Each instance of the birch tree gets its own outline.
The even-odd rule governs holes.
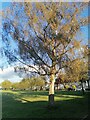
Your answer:
[[[81,39],[79,40],[78,41],[76,35],[78,34],[79,36],[80,32],[80,28],[88,23],[88,18],[85,18],[81,16],[81,12],[87,7],[87,3],[83,3],[79,2],[75,3],[74,2],[70,3],[66,2],[67,3],[61,2],[56,2],[58,3],[53,2],[37,3],[25,2],[23,3],[13,3],[7,11],[2,11],[3,17],[3,23],[2,21],[3,30],[2,39],[5,45],[3,50],[4,50],[3,54],[6,56],[9,63],[18,61],[28,66],[28,67],[33,69],[35,73],[36,73],[43,76],[48,76],[50,80],[49,93],[49,101],[50,105],[54,105],[54,83],[56,78],[58,74],[62,69],[63,68],[67,67],[68,61],[72,61],[74,60],[74,56],[76,52],[81,46]],[[17,49],[11,47],[13,44],[10,42],[13,40],[17,46]]]

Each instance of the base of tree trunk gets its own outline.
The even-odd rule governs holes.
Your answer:
[[[82,90],[83,96],[85,93],[84,89],[83,88]]]
[[[49,104],[50,106],[54,106],[54,94],[50,94],[49,97]]]
[[[88,85],[88,89],[90,87],[89,84],[89,80],[87,81]]]

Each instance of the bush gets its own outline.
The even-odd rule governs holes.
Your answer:
[[[65,85],[65,89],[68,89],[69,87],[69,85]]]
[[[76,90],[76,86],[74,85],[72,85],[72,87],[75,91]]]

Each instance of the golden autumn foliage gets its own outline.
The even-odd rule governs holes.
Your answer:
[[[72,62],[70,64],[66,70],[66,75],[67,79],[68,79],[73,82],[76,81],[83,80],[81,79],[87,80],[88,78],[88,62],[86,61],[84,61],[80,59],[77,59]]]

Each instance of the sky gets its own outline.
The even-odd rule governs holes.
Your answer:
[[[0,69],[0,83],[4,81],[5,80],[10,80],[12,82],[18,82],[22,80],[23,79],[21,76],[20,78],[18,74],[14,72],[14,70],[13,66],[8,66],[8,68],[6,68],[2,69],[4,70]],[[0,10],[8,8],[8,7],[10,4],[10,2],[3,2],[3,0],[0,0]],[[0,64],[4,64],[3,63],[7,64],[6,61],[7,60],[4,60],[0,59]],[[1,41],[0,43],[0,48],[1,46]],[[8,0],[6,1],[11,1],[9,0]],[[1,35],[0,38],[1,40]]]
[[[0,69],[0,83],[4,81],[5,80],[10,80],[12,82],[16,82],[22,80],[22,78],[20,78],[17,74],[16,72],[15,74],[13,67],[9,67],[3,70]]]
[[[3,69],[3,72],[1,68],[0,70],[0,83],[5,80],[10,80],[12,82],[16,82],[21,80],[22,78],[18,76],[18,74],[14,72],[14,68],[12,66],[8,66],[10,67]],[[83,44],[88,44],[88,27],[86,26],[80,29],[83,31],[82,37],[83,41]],[[10,2],[3,2],[1,5],[2,0],[0,0],[0,10],[7,8],[10,4]],[[83,12],[82,15],[83,16],[87,16],[88,14],[88,10],[85,11],[87,12]],[[1,65],[4,61],[5,63],[5,60],[3,61],[2,62],[0,58],[0,63]],[[80,37],[79,35],[78,38]],[[1,36],[0,38],[1,40]],[[0,42],[0,44],[1,44],[1,43]]]

